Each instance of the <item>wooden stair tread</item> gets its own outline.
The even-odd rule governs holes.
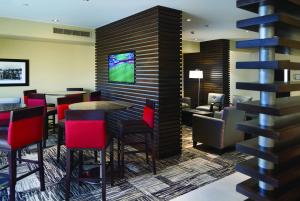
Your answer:
[[[249,176],[257,180],[260,180],[271,185],[276,188],[281,187],[288,184],[288,183],[293,182],[300,179],[300,163],[294,165],[289,168],[277,168],[273,173],[263,172],[259,169],[258,164],[258,159],[256,158],[252,158],[252,159],[242,162],[236,165],[236,170],[239,172]]]
[[[236,42],[236,48],[252,48],[269,47],[277,47],[282,48],[287,47],[293,49],[300,49],[300,41],[277,37],[271,37],[273,38],[259,39],[254,39],[239,41]]]
[[[248,197],[252,200],[261,201],[298,201],[300,197],[300,192],[299,194],[300,186],[300,182],[297,182],[287,186],[284,188],[279,189],[276,191],[271,195],[266,196],[262,196],[259,189],[257,181],[253,179],[249,179],[237,185],[236,190],[240,193]]]
[[[238,123],[237,125],[237,129],[246,133],[253,134],[257,136],[262,136],[270,138],[277,140],[284,140],[300,136],[300,112],[295,114],[278,117],[276,118],[274,123],[275,125],[274,127],[270,127],[264,126],[259,125],[259,120],[257,119],[252,120]]]
[[[237,0],[236,5],[238,8],[246,10],[251,12],[258,13],[258,8],[261,2],[262,3],[274,2],[276,7],[279,11],[280,7],[282,9],[288,10],[291,9],[293,10],[300,9],[300,4],[299,0],[276,0],[272,1],[268,0]]]
[[[257,114],[262,113],[270,115],[279,116],[287,115],[292,114],[299,113],[300,111],[300,96],[293,96],[291,97],[277,98],[274,105],[262,105],[261,106],[260,101],[254,101],[243,103],[237,103],[237,109],[246,111],[247,112],[253,114]]]
[[[238,82],[236,83],[236,87],[237,89],[250,90],[258,91],[275,92],[287,92],[296,91],[300,90],[300,83],[299,81],[291,82],[285,82],[279,81],[271,84],[264,84],[256,82]]]
[[[300,18],[296,17],[293,16],[286,13],[279,13],[277,14],[273,14],[262,16],[247,19],[241,20],[237,22],[237,28],[258,32],[260,24],[274,24],[275,27],[280,26],[281,27],[281,31],[285,30],[291,32],[291,27],[295,28],[300,29]]]
[[[287,141],[283,141],[277,142],[276,141],[275,146],[272,150],[268,149],[264,150],[259,147],[258,142],[258,138],[254,138],[249,140],[238,143],[236,146],[237,151],[251,155],[260,158],[270,161],[276,164],[280,164],[282,165],[285,163],[289,163],[291,160],[300,158],[300,138]]]
[[[300,63],[292,62],[291,62],[288,60],[278,60],[276,61],[255,61],[237,62],[236,65],[236,69],[275,69],[273,70],[285,69],[300,70]]]

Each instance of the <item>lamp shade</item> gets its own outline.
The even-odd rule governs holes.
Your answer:
[[[189,78],[195,78],[199,79],[203,78],[203,71],[197,70],[191,70],[193,71],[189,71]]]

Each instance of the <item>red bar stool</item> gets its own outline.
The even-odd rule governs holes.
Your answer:
[[[88,100],[93,101],[101,101],[101,91],[94,91],[96,92],[91,92],[90,95],[90,99]]]
[[[106,120],[104,111],[94,110],[66,110],[65,127],[67,154],[66,182],[66,190],[65,199],[69,201],[70,193],[71,171],[71,162],[74,151],[92,150],[100,152],[101,159],[100,168],[100,178],[88,179],[88,181],[101,181],[102,189],[102,200],[106,200],[106,149],[110,144],[110,155],[111,177],[111,181],[113,185],[113,147],[112,138],[107,135],[106,128]],[[79,160],[80,160],[79,170],[79,181],[84,181],[84,178],[80,178],[82,170],[82,155]]]
[[[37,93],[37,90],[35,89],[31,90],[24,90],[23,93],[24,97],[23,95],[24,101],[24,103],[27,107],[28,103],[28,98],[30,94],[34,94]]]
[[[21,110],[11,112],[11,117],[9,127],[6,131],[0,129],[0,151],[8,153],[8,166],[2,167],[1,169],[9,167],[9,186],[10,190],[9,201],[15,201],[15,188],[16,182],[38,171],[39,171],[39,177],[41,185],[41,191],[45,190],[44,174],[43,159],[43,154],[42,141],[44,126],[44,107],[35,107],[37,108],[19,109]],[[37,144],[38,150],[38,161],[36,161],[25,159],[17,159],[16,152],[28,146],[33,144]],[[38,168],[35,169],[17,178],[17,167],[16,160],[25,161],[23,162],[38,164]]]
[[[147,99],[146,101],[146,105],[144,106],[143,115],[142,119],[138,120],[122,120],[119,122],[120,132],[119,136],[117,136],[118,140],[118,165],[120,170],[120,160],[121,162],[121,173],[123,177],[124,175],[124,154],[138,153],[145,152],[146,156],[146,160],[149,165],[149,161],[148,152],[149,154],[148,138],[151,138],[152,161],[152,166],[153,174],[156,174],[156,155],[154,141],[154,137],[153,130],[154,126],[155,108],[155,102],[152,101]],[[125,152],[124,150],[124,146],[126,145],[130,145],[133,144],[144,144],[145,146],[145,150],[135,151],[130,152],[132,151]],[[142,135],[140,134],[144,135],[144,137],[145,141],[143,142],[130,142],[126,142],[126,136],[130,136],[131,140],[135,138],[131,135]]]
[[[57,98],[57,110],[58,126],[57,153],[57,162],[59,162],[60,154],[60,149],[61,145],[64,145],[64,139],[65,121],[65,111],[69,109],[69,105],[74,103],[83,102],[83,99],[81,95],[71,95],[73,96],[68,96],[60,98]]]
[[[46,147],[46,141],[48,138],[49,126],[49,122],[54,132],[55,130],[55,116],[57,113],[57,111],[55,107],[47,107],[46,99],[45,94],[39,94],[37,93],[33,94],[33,93],[28,95],[27,105],[28,107],[32,107],[43,106],[45,110],[45,120],[46,118],[45,125],[45,130],[43,142],[43,146]]]

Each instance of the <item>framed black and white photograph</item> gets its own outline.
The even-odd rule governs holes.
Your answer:
[[[0,86],[29,86],[29,60],[13,59],[1,59],[0,57]]]

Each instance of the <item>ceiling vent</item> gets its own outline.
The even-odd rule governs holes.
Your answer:
[[[91,36],[91,32],[84,31],[74,30],[67,29],[57,28],[54,27],[53,29],[53,33],[59,34],[70,35],[85,37],[86,37],[90,38]]]

